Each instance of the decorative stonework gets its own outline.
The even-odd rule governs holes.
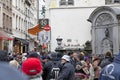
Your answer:
[[[103,26],[103,27],[112,23],[113,23],[114,20],[113,19],[111,15],[107,13],[103,13],[101,14],[100,14],[97,18],[95,23],[96,27]]]
[[[120,31],[119,31],[120,29],[118,16],[120,15],[120,10],[119,12],[120,8],[118,7],[114,7],[102,6],[100,7],[99,7],[93,11],[88,20],[88,21],[92,23],[92,48],[93,54],[103,54],[107,52],[112,52],[110,53],[117,54],[119,52],[120,46],[120,37],[119,33]]]

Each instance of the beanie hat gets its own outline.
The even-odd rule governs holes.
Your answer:
[[[85,55],[83,52],[79,53],[83,56]]]
[[[57,53],[53,52],[52,51],[49,55],[49,58],[53,60],[56,59],[57,59]]]
[[[84,57],[84,61],[86,61],[90,59],[88,57]]]
[[[24,73],[31,76],[34,75],[35,75],[41,72],[42,68],[42,66],[40,60],[36,58],[29,58],[25,60],[22,64],[22,68],[21,68]]]
[[[70,61],[70,56],[66,55],[65,55],[61,58],[64,59],[67,61]]]

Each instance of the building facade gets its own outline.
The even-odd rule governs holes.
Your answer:
[[[37,12],[37,5],[38,7],[37,2],[38,4],[37,0],[13,0],[12,3],[12,21],[13,37],[13,49],[12,51],[16,53],[21,53],[19,54],[26,52],[30,50],[34,50],[35,45],[35,41],[37,37],[37,35],[34,36],[30,34],[28,34],[28,29],[34,27],[37,23],[38,19]]]
[[[54,51],[57,46],[57,42],[56,39],[59,35],[60,36],[63,38],[63,44],[61,45],[66,46],[72,45],[70,46],[77,44],[75,43],[79,43],[81,46],[85,44],[86,41],[92,41],[92,45],[95,46],[91,49],[95,50],[92,52],[95,53],[99,53],[97,54],[103,53],[110,49],[111,50],[111,47],[109,47],[109,49],[106,49],[102,51],[104,52],[98,51],[94,52],[96,49],[95,45],[95,41],[96,42],[100,44],[97,40],[94,40],[93,36],[95,33],[92,32],[93,30],[90,23],[87,21],[89,17],[95,9],[101,6],[114,6],[119,5],[120,0],[46,0],[46,11],[47,9],[46,17],[50,19],[51,33],[51,50]],[[102,38],[103,37],[106,35],[102,36],[103,32],[101,32],[99,33],[97,33],[98,34],[97,36],[98,41],[100,36],[98,36],[101,33]],[[102,43],[103,45],[107,42],[105,38]],[[117,52],[118,50],[118,46],[116,51],[116,47],[114,47],[114,52]],[[116,45],[117,44],[115,43],[119,41],[114,41],[114,45]],[[110,32],[107,28],[106,31],[107,33]],[[108,41],[110,45],[111,46],[111,38],[110,41]],[[71,40],[71,43],[68,43],[68,40]],[[96,45],[101,46],[97,44],[96,44]],[[92,34],[92,37],[91,35]]]
[[[11,48],[12,44],[12,39],[13,41],[12,34],[12,30],[13,32],[12,27],[12,0],[0,0],[0,50],[5,50],[9,52],[13,49]]]
[[[92,36],[92,49],[94,54],[103,54],[107,52],[109,52],[113,54],[117,54],[119,52],[120,48],[120,36],[119,34],[120,30],[119,32],[120,28],[120,7],[119,9],[120,5],[120,1],[115,0],[115,1],[107,3],[107,4],[108,5],[99,7],[92,12],[88,20],[88,21],[92,23],[91,25],[92,31],[91,30]]]
[[[56,40],[58,36],[62,37],[63,38],[62,45],[64,46],[68,46],[72,47],[78,45],[78,44],[82,47],[85,43],[85,42],[89,40],[90,42],[91,40],[91,29],[90,24],[87,20],[89,16],[97,7],[105,5],[105,1],[103,0],[46,0],[46,17],[50,19],[51,33],[51,50],[54,51],[57,46],[57,42]],[[67,42],[70,40],[71,40],[71,42]]]

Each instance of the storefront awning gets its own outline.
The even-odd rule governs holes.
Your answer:
[[[29,43],[29,41],[25,39],[15,37],[14,40],[15,41],[19,41],[23,43],[24,45],[28,45]]]
[[[39,24],[36,25],[32,28],[28,29],[28,33],[34,35],[38,35],[36,34],[44,29],[40,29],[39,26]]]
[[[13,38],[11,38],[8,34],[1,30],[0,31],[0,39],[7,40],[13,40]]]

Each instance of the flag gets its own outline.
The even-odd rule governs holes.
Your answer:
[[[41,30],[38,23],[37,25],[36,25],[32,28],[28,29],[28,33],[33,35],[37,35],[38,32],[42,31],[42,28]]]

